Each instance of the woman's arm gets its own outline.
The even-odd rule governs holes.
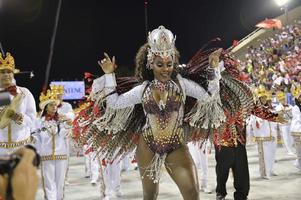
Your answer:
[[[219,67],[215,68],[214,67],[215,77],[213,80],[209,80],[208,89],[208,93],[205,89],[195,82],[194,81],[183,78],[184,88],[185,86],[185,92],[187,96],[190,96],[199,100],[206,101],[210,100],[211,99],[219,97],[219,80],[221,79],[220,70],[223,66],[223,62],[220,62]]]
[[[119,109],[128,107],[141,103],[142,95],[145,85],[143,84],[137,86],[132,89],[124,94],[118,95],[116,91],[116,81],[114,72],[109,74],[105,74],[103,77],[105,83],[104,86],[105,95],[109,95],[107,96],[106,97],[106,104],[110,107],[115,109]],[[93,86],[96,84],[93,84],[92,89],[93,91]]]
[[[117,86],[114,72],[117,67],[115,63],[115,58],[113,55],[112,59],[107,55],[109,54],[104,53],[105,58],[100,61],[98,61],[99,66],[101,67],[105,74],[103,77],[104,81],[104,89],[106,97],[106,104],[107,104],[109,108],[120,109],[133,106],[137,104],[141,103],[142,96],[142,92],[143,92],[145,86],[141,85],[135,87],[129,91],[121,95],[118,95],[116,91],[116,86]],[[93,92],[93,87],[92,90]]]

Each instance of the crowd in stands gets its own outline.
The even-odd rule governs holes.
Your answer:
[[[244,80],[255,88],[260,85],[264,85],[266,89],[275,94],[278,90],[284,92],[288,95],[288,101],[290,102],[290,97],[291,91],[300,86],[301,80],[301,20],[296,21],[279,29],[271,30],[274,32],[274,36],[259,40],[260,44],[257,46],[249,46],[245,58],[240,60],[241,66],[242,76]]]

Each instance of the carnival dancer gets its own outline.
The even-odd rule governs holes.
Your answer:
[[[117,158],[131,151],[137,146],[136,156],[142,181],[144,199],[157,199],[161,167],[164,163],[168,172],[179,188],[182,195],[185,200],[199,199],[199,189],[196,169],[187,147],[183,126],[185,100],[188,95],[198,100],[196,105],[186,117],[192,127],[207,129],[217,127],[225,120],[225,116],[220,107],[219,85],[220,73],[219,63],[220,50],[214,52],[204,61],[212,72],[212,79],[206,78],[208,85],[208,93],[198,84],[181,76],[178,72],[178,61],[179,55],[175,47],[175,38],[171,31],[161,26],[149,33],[148,43],[141,47],[136,58],[136,77],[141,83],[126,92],[119,95],[115,92],[116,84],[114,72],[116,66],[114,56],[112,60],[106,53],[104,58],[99,64],[106,74],[100,78],[95,80],[95,88],[98,83],[104,83],[104,90],[106,97],[106,111],[102,117],[94,121],[91,130],[95,136],[93,146],[101,152],[105,152],[109,158]],[[105,140],[106,144],[102,145]]]
[[[18,73],[20,71],[15,68],[15,64],[14,59],[10,53],[6,53],[5,56],[0,53],[0,91],[7,91],[12,101],[10,105],[6,106],[0,107],[0,155],[4,155],[10,153],[16,149],[27,144],[31,143],[31,138],[30,133],[35,130],[36,112],[36,108],[35,101],[32,94],[27,88],[16,86],[14,78],[14,74]]]
[[[70,133],[71,129],[72,121],[64,115],[59,115],[57,106],[59,105],[59,101],[56,93],[48,89],[46,94],[41,93],[40,98],[40,109],[42,110],[40,119],[39,120],[39,128],[40,132],[34,136],[38,139],[39,148],[38,150],[40,154],[42,162],[41,167],[42,182],[43,186],[45,199],[50,200],[61,200],[64,198],[64,194],[65,178],[67,170],[68,161],[67,161],[69,152],[66,138]]]

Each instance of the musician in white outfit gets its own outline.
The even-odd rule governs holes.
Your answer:
[[[57,97],[59,101],[58,107],[58,111],[57,111],[59,115],[63,116],[67,119],[73,121],[75,117],[75,114],[72,107],[70,103],[66,102],[63,101],[63,97],[65,93],[64,90],[64,86],[62,85],[50,85],[51,91],[54,91],[52,92],[57,93]],[[70,151],[71,135],[69,134],[66,138],[67,142],[68,152],[69,152],[68,157],[68,164],[66,178],[66,185],[69,185],[69,180],[68,182],[69,177],[68,175],[69,169]]]
[[[40,153],[42,162],[41,165],[41,171],[43,190],[44,188],[45,199],[50,200],[62,200],[64,197],[64,193],[65,179],[67,168],[68,147],[66,137],[70,134],[72,121],[71,120],[62,115],[59,115],[57,105],[58,107],[59,102],[55,93],[50,90],[48,90],[46,94],[41,94],[40,99],[40,107],[42,111],[41,117],[39,120],[39,126],[41,131],[34,136],[37,138],[38,144],[38,152]]]
[[[200,191],[201,191],[208,194],[212,193],[212,190],[209,189],[208,184],[208,150],[209,144],[207,141],[202,144],[202,145],[199,143],[189,142],[187,146],[188,146],[189,150],[190,153],[197,168],[201,170],[201,173],[199,177],[200,179]]]
[[[294,163],[294,165],[298,168],[300,173],[301,173],[301,90],[299,90],[294,92],[295,100],[296,105],[292,108],[292,117],[291,128],[290,132],[293,138],[294,138],[294,142],[296,150],[297,158]]]
[[[36,118],[36,110],[35,101],[32,94],[27,88],[16,86],[14,80],[14,74],[20,72],[15,67],[14,59],[9,52],[5,56],[0,53],[0,91],[7,91],[12,101],[9,106],[4,106],[0,107],[0,155],[4,155],[14,151],[16,149],[27,144],[31,143],[31,138],[30,134],[35,128],[34,122]]]
[[[100,160],[98,156],[96,151],[93,151],[93,149],[88,147],[88,145],[84,145],[83,148],[83,154],[85,158],[85,176],[86,178],[90,178],[91,182],[90,182],[93,186],[96,185],[97,181],[99,177],[101,168],[100,164]]]
[[[270,179],[271,175],[276,175],[273,170],[273,166],[275,161],[275,157],[277,144],[277,123],[268,121],[252,115],[250,118],[251,127],[253,131],[254,138],[257,145],[259,156],[259,170],[261,178],[266,179]],[[272,107],[268,102],[268,97],[267,92],[262,93],[258,94],[260,102],[264,107],[265,105],[265,109],[272,109]]]
[[[120,192],[121,180],[121,162],[118,160],[111,161],[107,160],[105,162],[105,166],[103,166],[103,178],[105,186],[105,192],[104,192],[106,200],[112,197],[115,192],[116,197],[121,197],[122,195],[121,190]]]
[[[128,154],[123,158],[121,162],[122,162],[122,166],[121,171],[129,171],[132,165],[134,166],[133,161],[134,159],[135,161],[135,151],[132,152]]]
[[[292,116],[292,106],[288,104],[287,103],[286,97],[284,93],[285,92],[278,92],[276,96],[279,103],[275,108],[275,111],[282,114],[287,122],[286,124],[278,124],[283,141],[285,147],[287,151],[287,154],[293,156],[295,155],[293,147],[293,138],[290,133],[290,129]]]

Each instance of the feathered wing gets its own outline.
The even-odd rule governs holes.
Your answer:
[[[77,130],[82,130],[82,133],[76,135],[80,136],[78,140],[82,144],[87,144],[101,155],[101,157],[107,158],[112,160],[117,158],[121,158],[128,153],[133,151],[136,147],[139,137],[139,135],[142,131],[142,127],[145,123],[145,119],[142,107],[141,105],[134,105],[136,106],[122,109],[106,109],[105,100],[104,96],[99,95],[96,102],[93,103],[93,108],[94,109],[88,108],[85,111],[81,112],[75,121],[75,124],[79,124],[80,120],[81,119],[85,118],[85,123],[80,123],[84,126]],[[127,92],[139,83],[135,77],[123,77],[117,79],[117,87],[115,92],[119,94]],[[97,116],[93,113],[93,109],[97,110],[100,112]]]
[[[229,55],[229,53],[223,50],[221,58],[224,62],[224,69],[221,73],[222,78],[220,80],[220,88],[221,106],[228,120],[234,119],[236,115],[241,115],[241,119],[245,119],[248,117],[254,106],[253,101],[253,96],[252,92],[248,86],[240,80],[240,75],[237,61]],[[182,76],[186,77],[196,82],[206,89],[208,88],[208,80],[212,80],[213,76],[212,72],[209,67],[209,55],[213,52],[219,48],[213,48],[205,51],[201,50],[196,53],[188,63],[185,69],[182,73]],[[197,141],[206,139],[213,136],[213,129],[202,129],[196,130],[190,127],[186,127],[187,133],[187,140]],[[193,108],[194,110],[196,101],[188,99],[185,105],[186,116]],[[227,122],[226,121],[223,125],[217,128],[219,130],[220,134],[225,127]],[[234,131],[236,131],[234,123],[230,128]],[[188,126],[188,123],[185,125]]]
[[[86,101],[86,106],[79,111],[76,115],[75,119],[73,121],[73,139],[77,144],[77,145],[81,147],[88,144],[88,140],[94,135],[89,130],[90,125],[92,124],[94,120],[101,116],[104,111],[100,108],[97,106],[95,106],[95,102],[91,101]]]

